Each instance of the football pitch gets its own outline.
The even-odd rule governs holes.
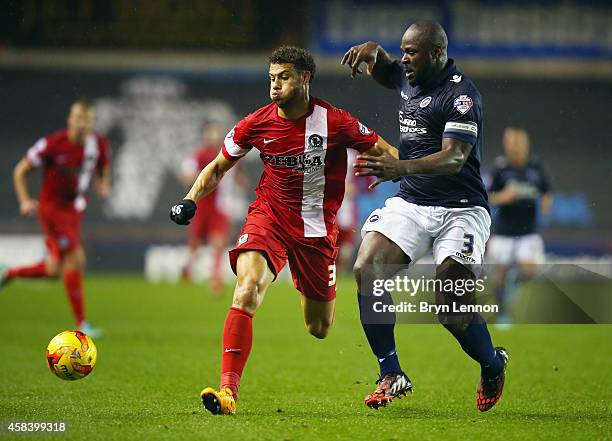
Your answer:
[[[377,411],[366,408],[361,399],[372,390],[378,371],[359,324],[354,286],[350,278],[339,281],[336,323],[327,340],[317,340],[305,332],[298,294],[288,283],[274,283],[254,321],[254,346],[244,374],[236,416],[212,416],[202,409],[198,395],[203,386],[218,386],[222,326],[231,300],[229,292],[222,298],[212,298],[203,285],[153,285],[136,276],[92,275],[86,278],[87,306],[91,322],[107,331],[106,338],[96,341],[99,361],[91,376],[76,382],[61,381],[48,370],[45,359],[46,344],[57,332],[71,328],[72,319],[60,282],[16,282],[0,293],[0,336],[2,352],[0,367],[0,421],[67,422],[67,434],[45,435],[43,439],[216,440],[349,440],[568,439],[610,439],[612,412],[611,347],[612,325],[518,325],[507,331],[492,330],[494,344],[506,346],[511,356],[503,400],[488,413],[480,413],[474,405],[479,369],[440,325],[397,325],[396,336],[403,367],[414,383],[414,394]],[[31,437],[1,433],[0,439],[25,439]]]

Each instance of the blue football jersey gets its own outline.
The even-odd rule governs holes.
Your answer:
[[[443,137],[454,138],[474,145],[460,173],[449,175],[411,175],[402,177],[398,196],[409,202],[421,205],[460,208],[475,206],[482,206],[488,210],[487,194],[480,173],[480,167],[482,143],[482,106],[480,93],[474,84],[458,70],[450,58],[445,69],[436,77],[423,86],[411,86],[405,74],[404,66],[398,61],[393,62],[392,83],[400,94],[399,115],[399,125],[400,137],[399,148],[400,160],[415,159],[430,155],[440,151]]]
[[[518,195],[516,200],[510,204],[501,205],[495,212],[492,224],[492,233],[509,236],[519,236],[534,233],[537,227],[537,208],[540,196],[545,193],[551,191],[550,180],[541,162],[535,158],[531,158],[525,166],[518,168],[510,165],[505,157],[498,157],[495,162],[495,167],[492,174],[489,191],[496,192],[503,190],[507,186],[511,186]]]

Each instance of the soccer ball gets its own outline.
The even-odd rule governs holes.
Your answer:
[[[47,348],[46,355],[47,362],[50,369],[55,375],[64,380],[77,380],[83,378],[89,374],[95,366],[97,359],[97,350],[91,338],[82,332],[75,330],[70,330],[59,333],[51,340]]]

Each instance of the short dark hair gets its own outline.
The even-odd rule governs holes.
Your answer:
[[[293,64],[297,70],[310,72],[310,80],[312,83],[316,69],[315,63],[312,55],[305,49],[292,46],[281,46],[272,52],[269,58],[269,64]]]
[[[87,111],[93,109],[94,107],[93,103],[87,98],[85,97],[79,97],[79,98],[75,100],[72,104],[73,105],[78,105],[82,107],[83,109]]]

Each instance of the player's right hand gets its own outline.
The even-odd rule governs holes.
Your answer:
[[[511,185],[506,185],[498,194],[498,205],[504,205],[511,204],[517,200],[519,196],[519,194],[516,189],[516,188]]]
[[[370,76],[371,74],[377,59],[378,51],[378,43],[371,41],[369,41],[362,44],[351,47],[344,55],[341,61],[341,65],[348,64],[352,71],[351,76],[353,78],[358,74],[363,73],[359,66],[364,62],[367,63],[367,72]]]
[[[35,216],[38,210],[38,201],[35,199],[27,199],[20,203],[20,212],[22,216]]]
[[[187,225],[190,223],[190,219],[194,217],[197,207],[194,201],[189,199],[185,199],[180,202],[176,204],[171,207],[170,216],[171,220],[180,225]]]

